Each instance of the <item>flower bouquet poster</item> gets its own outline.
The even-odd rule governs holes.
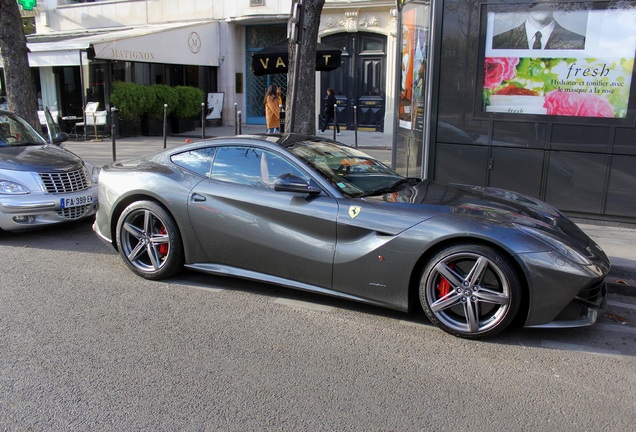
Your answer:
[[[428,31],[424,26],[427,15],[418,8],[412,7],[404,11],[401,41],[401,62],[399,105],[399,127],[422,132],[424,115],[424,91],[426,72],[428,45]]]
[[[627,115],[631,90],[636,44],[636,9],[609,8],[610,2],[559,2],[487,6],[487,18],[482,100],[483,112],[498,113],[625,119]]]

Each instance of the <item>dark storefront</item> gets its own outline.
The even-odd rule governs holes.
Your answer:
[[[199,87],[209,97],[217,89],[218,47],[218,25],[214,23],[176,23],[105,31],[99,30],[88,32],[30,35],[28,39],[29,59],[38,96],[39,110],[47,106],[67,131],[76,130],[76,123],[83,120],[84,112],[88,102],[99,103],[96,114],[98,118],[105,119],[105,123],[99,122],[101,131],[110,131],[110,95],[113,83],[119,81],[146,85],[163,84],[174,87],[179,86]],[[0,81],[0,90],[5,88]]]
[[[333,88],[338,102],[338,118],[341,128],[352,130],[356,121],[359,129],[382,132],[384,128],[384,120],[386,97],[384,86],[387,66],[386,51],[387,38],[383,35],[366,32],[340,33],[323,37],[321,42],[325,44],[342,50],[340,68],[326,73],[321,73],[321,112],[323,112],[327,102],[326,93],[327,88]],[[354,118],[354,110],[357,106],[357,118]]]
[[[265,125],[265,108],[263,103],[263,99],[269,86],[274,84],[281,88],[284,101],[286,99],[287,89],[287,73],[270,74],[257,76],[251,70],[247,70],[246,76],[247,104],[247,116],[245,120],[247,124],[260,124]],[[281,24],[273,24],[271,25],[255,25],[246,27],[246,65],[252,65],[252,55],[261,50],[285,39],[287,30],[285,25]]]
[[[419,100],[415,94],[406,113],[401,103],[394,151],[397,168],[412,175],[418,170],[430,179],[506,188],[537,197],[570,214],[610,220],[636,221],[636,204],[632,196],[636,187],[636,85],[634,77],[636,2],[609,1],[539,2],[502,2],[446,0],[442,2],[404,2],[401,13],[402,26],[400,63],[411,67],[410,86],[419,79],[410,58],[406,62],[404,53],[412,55],[419,45],[432,48],[421,52],[422,63],[429,66],[424,78],[432,81]],[[535,32],[537,26],[548,30],[540,32]],[[418,116],[425,120],[420,127]]]

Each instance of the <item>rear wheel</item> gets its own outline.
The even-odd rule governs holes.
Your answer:
[[[456,336],[473,339],[493,335],[503,330],[513,321],[521,302],[522,292],[518,275],[505,256],[491,247],[473,244],[463,244],[446,248],[435,255],[423,271],[419,290],[420,302],[428,318],[441,329]]]
[[[156,203],[149,201],[139,201],[130,205],[122,212],[117,225],[117,241],[119,252],[127,266],[136,274],[147,279],[157,280],[169,277],[183,269],[184,259],[182,240],[175,221],[167,211]]]

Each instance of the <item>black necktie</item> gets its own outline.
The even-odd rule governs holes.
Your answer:
[[[535,34],[534,38],[533,49],[540,49],[542,48],[541,43],[541,36],[542,36],[540,31],[537,31]]]

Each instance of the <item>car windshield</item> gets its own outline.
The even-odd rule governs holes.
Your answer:
[[[41,136],[24,120],[10,113],[0,113],[0,147],[17,146],[43,145],[46,144],[45,139]]]
[[[392,170],[383,163],[360,151],[333,142],[321,141],[311,141],[307,140],[287,144],[286,148],[292,153],[303,160],[309,165],[321,173],[328,181],[339,189],[347,197],[360,197],[389,192],[400,185],[405,183],[406,179]]]

